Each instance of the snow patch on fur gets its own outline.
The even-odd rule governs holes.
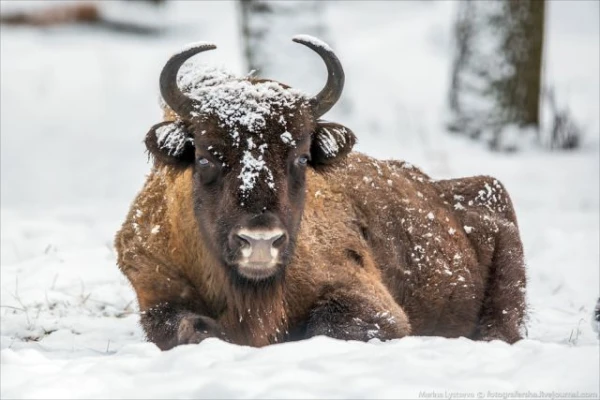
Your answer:
[[[294,147],[296,146],[296,143],[292,136],[290,132],[286,131],[280,135],[282,142],[291,146]]]
[[[167,151],[170,156],[177,156],[181,155],[187,143],[193,143],[193,138],[187,135],[183,129],[182,125],[179,123],[171,123],[159,127],[155,132],[158,146],[162,149]]]

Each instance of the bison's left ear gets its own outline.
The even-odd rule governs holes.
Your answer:
[[[153,156],[156,161],[166,164],[184,167],[194,163],[195,151],[193,138],[181,121],[166,121],[155,125],[150,129],[146,136],[145,142],[148,152]]]
[[[320,120],[314,133],[311,148],[311,165],[315,168],[324,167],[335,164],[343,160],[352,149],[357,139],[351,130],[339,124]]]

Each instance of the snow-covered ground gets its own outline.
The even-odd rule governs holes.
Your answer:
[[[45,31],[1,28],[0,32],[1,232],[1,398],[410,398],[449,394],[489,398],[504,393],[526,397],[574,392],[599,394],[599,343],[591,327],[591,313],[599,294],[599,243],[600,43],[598,2],[549,2],[548,43],[545,56],[547,76],[557,85],[559,99],[568,104],[587,131],[583,150],[551,154],[534,149],[520,154],[491,154],[480,146],[443,132],[450,57],[450,26],[455,4],[446,2],[331,2],[326,10],[332,42],[346,68],[349,109],[336,115],[359,136],[358,149],[376,156],[407,159],[437,178],[493,174],[507,185],[516,206],[528,263],[529,338],[511,346],[499,342],[481,343],[468,340],[414,337],[383,343],[343,342],[322,337],[260,349],[237,346],[214,340],[161,353],[154,345],[145,342],[138,321],[134,292],[116,267],[112,238],[149,169],[142,142],[145,131],[161,117],[158,107],[158,74],[168,56],[186,42],[205,40],[218,43],[218,50],[202,55],[203,60],[243,72],[235,3],[175,2],[168,8],[170,22],[178,27],[159,39],[104,34],[93,30],[68,28]],[[280,51],[297,53],[300,61],[315,56],[290,41]],[[291,78],[286,82],[309,92],[319,88]],[[2,2],[3,11],[18,2]]]

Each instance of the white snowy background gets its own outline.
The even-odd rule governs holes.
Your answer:
[[[599,159],[600,128],[599,2],[549,1],[545,61],[546,79],[555,84],[560,102],[568,104],[586,131],[582,150],[554,154],[534,149],[515,154],[493,154],[476,144],[443,132],[451,55],[451,26],[455,9],[454,2],[331,2],[324,11],[331,41],[346,69],[346,112],[334,112],[359,138],[357,149],[375,156],[408,160],[438,179],[490,173],[507,185],[516,207],[527,257],[529,314],[527,339],[511,346],[501,342],[482,343],[463,339],[413,337],[387,342],[344,342],[323,337],[259,349],[238,346],[214,340],[162,352],[145,340],[138,319],[134,292],[116,267],[112,239],[149,168],[142,141],[147,129],[161,118],[158,102],[158,75],[168,56],[190,41],[214,41],[219,49],[202,55],[203,60],[244,73],[235,2],[174,2],[167,7],[168,25],[176,28],[161,38],[134,37],[69,27],[46,30],[0,28],[1,218],[1,398],[416,398],[423,391],[472,393],[507,392],[562,392],[599,393],[599,347],[597,335],[591,328],[591,313],[599,293]],[[281,71],[287,83],[312,93],[325,81],[325,71],[309,84],[300,78],[303,63],[319,63],[319,58],[287,39],[274,53],[297,54],[299,71]],[[3,10],[40,4],[10,1],[0,3]],[[130,8],[107,2],[105,9],[116,15]]]

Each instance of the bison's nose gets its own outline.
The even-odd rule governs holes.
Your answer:
[[[235,233],[235,238],[241,245],[241,253],[244,259],[243,262],[246,264],[258,267],[266,267],[273,266],[277,261],[279,254],[279,250],[287,240],[287,234],[281,229],[271,229],[267,230],[263,229],[241,229]]]

